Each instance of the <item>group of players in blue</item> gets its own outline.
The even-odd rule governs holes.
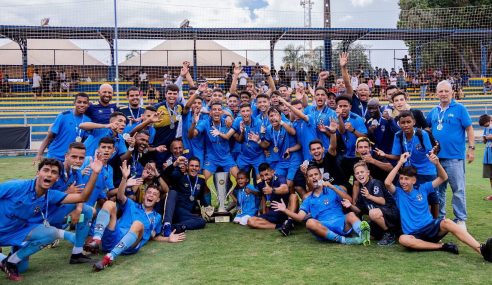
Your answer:
[[[242,90],[237,90],[237,80],[242,68],[234,67],[233,83],[227,95],[220,88],[210,89],[206,83],[195,87],[188,69],[188,63],[184,63],[178,82],[167,87],[164,101],[142,109],[142,94],[134,86],[127,90],[128,107],[112,104],[112,86],[104,83],[99,90],[99,102],[92,104],[85,93],[75,94],[74,109],[59,113],[34,160],[39,163],[36,178],[29,180],[14,180],[0,184],[0,246],[11,246],[9,256],[1,256],[0,267],[11,280],[21,280],[20,274],[28,268],[29,256],[63,238],[74,245],[70,259],[70,264],[93,262],[88,254],[103,251],[108,253],[93,266],[97,272],[109,266],[119,254],[134,254],[149,241],[180,242],[185,240],[185,231],[202,228],[215,217],[210,194],[216,191],[213,179],[216,172],[228,172],[233,183],[228,211],[234,214],[233,222],[258,229],[277,229],[283,236],[289,236],[296,223],[304,223],[317,239],[345,244],[369,244],[372,235],[380,245],[391,245],[397,240],[405,247],[417,250],[443,250],[458,254],[458,247],[452,243],[440,243],[441,239],[449,232],[479,253],[488,261],[492,261],[492,238],[482,245],[471,236],[464,227],[439,215],[438,199],[434,190],[449,178],[438,159],[439,146],[428,132],[418,126],[420,113],[400,108],[407,97],[401,91],[391,95],[391,104],[382,107],[377,100],[369,99],[368,86],[362,83],[354,92],[350,86],[347,65],[348,55],[344,53],[339,59],[343,77],[336,95],[323,88],[327,74],[321,72],[318,86],[312,91],[299,84],[294,92],[284,85],[276,88],[268,67],[262,67],[270,89],[259,91],[250,83]],[[190,84],[188,101],[184,99],[181,86],[184,79]],[[452,88],[444,81],[438,88]],[[308,93],[312,95],[312,104],[308,104]]]

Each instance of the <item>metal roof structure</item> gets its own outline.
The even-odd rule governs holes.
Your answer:
[[[118,32],[118,39],[124,39],[191,40],[264,40],[268,41],[289,40],[340,40],[345,41],[368,40],[405,40],[428,41],[443,38],[450,39],[477,40],[492,39],[492,29],[418,29],[374,28],[255,28],[153,28],[119,27]],[[114,38],[114,27],[80,27],[30,26],[0,25],[0,38],[19,39],[101,39],[110,40]]]

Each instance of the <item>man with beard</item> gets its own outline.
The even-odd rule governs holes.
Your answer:
[[[62,162],[64,161],[66,152],[70,144],[75,141],[80,143],[87,136],[86,132],[80,128],[80,124],[91,121],[85,114],[89,104],[89,96],[85,93],[79,93],[75,96],[74,105],[74,109],[72,110],[65,111],[58,115],[53,124],[50,128],[47,135],[43,141],[34,160],[34,163],[40,161],[45,150],[49,145],[47,156],[49,158],[54,158]]]
[[[112,99],[113,95],[113,87],[109,84],[106,83],[101,85],[98,92],[99,96],[99,101],[94,104],[90,104],[86,112],[86,114],[93,122],[101,124],[109,124],[110,115],[114,112],[120,111],[115,103],[110,103]]]
[[[132,126],[141,122],[142,116],[145,111],[145,109],[139,106],[141,102],[142,96],[138,88],[132,85],[126,92],[128,101],[128,106],[124,106],[120,107],[120,111],[124,114],[127,119],[127,125]]]
[[[366,126],[368,130],[368,138],[375,144],[375,148],[380,149],[387,153],[391,152],[393,144],[394,134],[399,131],[399,127],[396,123],[394,119],[390,116],[388,112],[384,112],[381,116],[381,109],[377,98],[374,98],[369,101],[368,106],[368,118],[366,122]]]

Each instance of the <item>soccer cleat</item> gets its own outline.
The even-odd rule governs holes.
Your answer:
[[[22,276],[19,274],[18,270],[17,265],[10,262],[8,262],[8,257],[6,258],[0,262],[0,269],[6,274],[8,279],[12,281],[20,281],[22,280]],[[10,253],[9,256],[10,258]]]
[[[73,254],[71,255],[69,263],[71,264],[75,264],[88,263],[92,262],[92,260],[89,256],[82,254],[84,253],[81,253],[77,254]]]
[[[59,244],[60,240],[58,239],[55,240],[51,243],[46,246],[48,248],[56,248]]]
[[[162,230],[162,235],[165,237],[169,237],[172,231],[172,227],[170,223],[165,223]]]
[[[377,243],[377,244],[381,246],[386,246],[393,245],[395,242],[395,238],[394,234],[387,232],[383,235],[382,239]]]
[[[442,246],[441,250],[455,254],[459,254],[459,249],[457,245],[452,243],[444,243]]]
[[[365,246],[371,245],[370,244],[370,226],[366,221],[362,221],[360,225],[360,228],[361,232],[360,236],[362,240],[362,244]]]
[[[492,201],[492,195],[488,195],[490,196],[484,197],[484,200],[491,201]]]
[[[105,255],[102,260],[101,260],[95,264],[94,265],[93,267],[94,271],[98,272],[103,270],[107,267],[111,266],[113,262],[110,258],[109,256]]]
[[[492,262],[492,238],[489,238],[486,242],[486,243],[481,245],[480,250],[481,254],[486,261],[491,262]]]
[[[92,238],[91,240],[84,245],[83,249],[87,252],[94,253],[92,254],[97,254],[100,252],[101,246],[101,240],[94,239]]]
[[[291,219],[287,219],[278,230],[283,236],[287,237],[294,228],[293,222]]]

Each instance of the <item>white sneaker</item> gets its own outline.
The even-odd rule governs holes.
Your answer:
[[[467,229],[465,221],[460,220],[455,223],[462,228],[466,231],[467,231]]]

